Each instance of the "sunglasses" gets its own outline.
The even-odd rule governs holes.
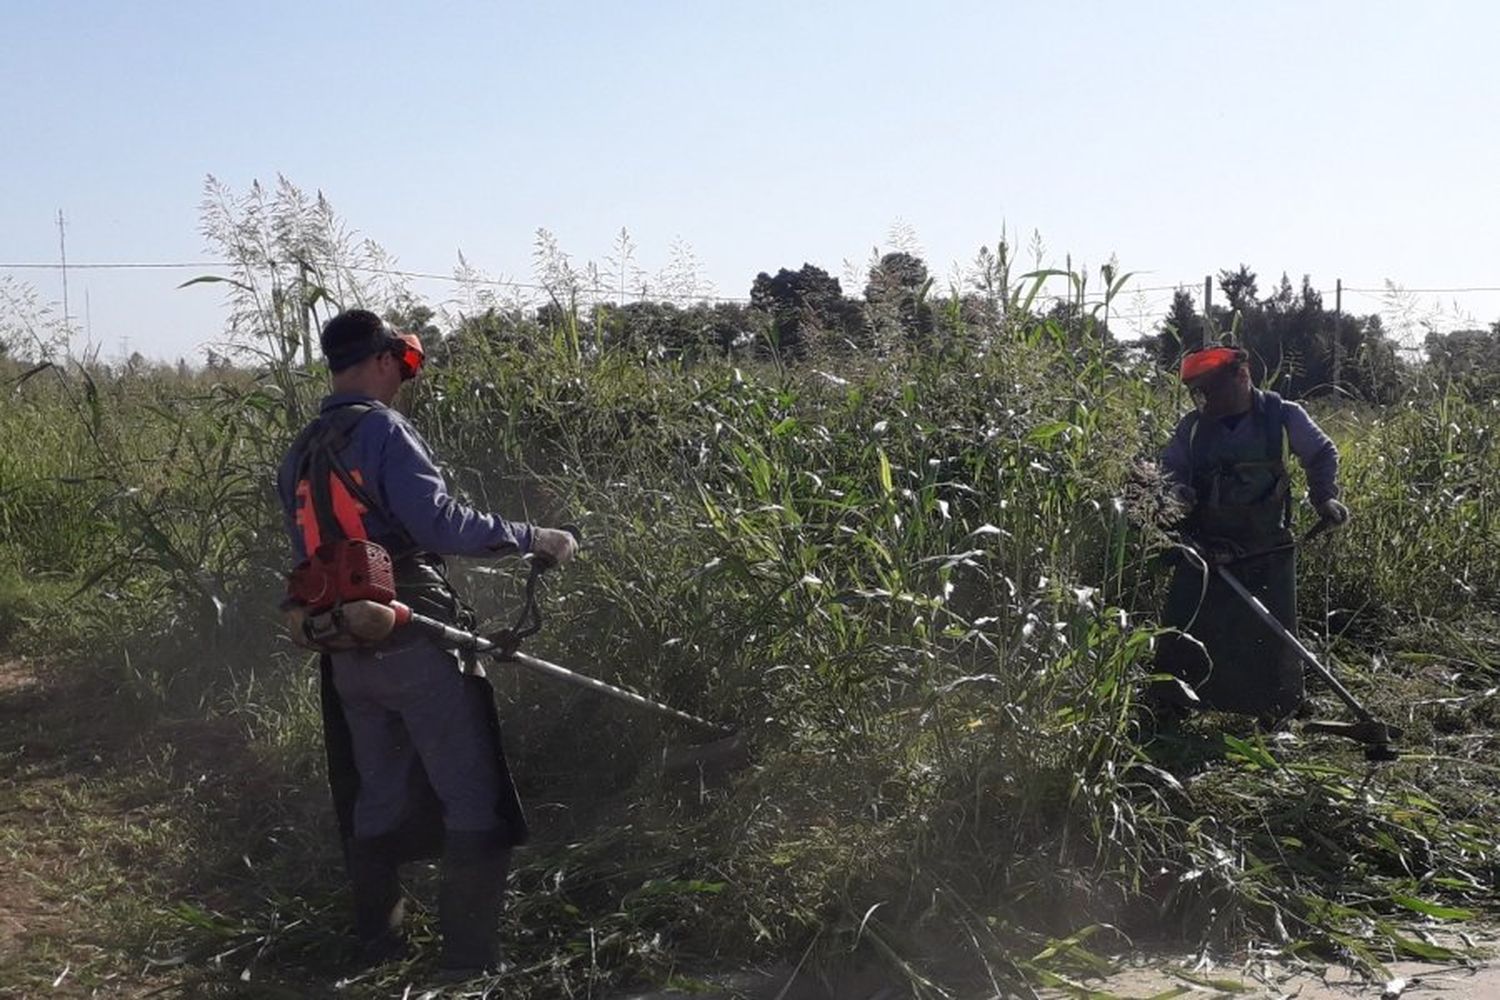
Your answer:
[[[421,371],[425,356],[420,340],[415,334],[402,333],[395,334],[390,344],[390,352],[396,357],[401,369],[402,382],[415,378]]]

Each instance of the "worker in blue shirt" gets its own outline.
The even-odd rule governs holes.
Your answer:
[[[404,951],[399,864],[441,855],[442,869],[438,910],[444,971],[462,976],[498,966],[498,924],[511,848],[527,839],[527,824],[505,762],[492,691],[481,670],[425,637],[399,631],[382,646],[322,655],[322,697],[330,780],[353,891],[355,927],[364,964],[396,957]],[[417,611],[459,626],[472,622],[446,577],[443,556],[495,557],[533,554],[561,565],[576,553],[576,540],[566,531],[516,522],[471,508],[452,496],[421,435],[391,405],[403,384],[419,373],[424,356],[417,337],[396,331],[372,312],[354,309],[329,319],[319,338],[331,372],[332,392],[323,400],[318,418],[301,434],[279,468],[278,491],[295,560],[301,562],[318,549],[330,524],[349,538],[368,539],[385,547],[393,558],[397,598]],[[335,481],[323,497],[333,510],[317,517],[307,471],[313,447],[329,448],[350,476],[354,493]]]
[[[1296,630],[1295,541],[1292,531],[1292,497],[1287,458],[1294,454],[1306,474],[1309,501],[1324,521],[1343,524],[1350,514],[1339,498],[1337,447],[1301,406],[1254,387],[1245,350],[1216,345],[1185,355],[1179,374],[1199,405],[1181,419],[1162,457],[1165,472],[1186,513],[1183,529],[1201,551],[1221,560],[1290,632]],[[1299,707],[1305,693],[1301,660],[1217,575],[1192,558],[1178,561],[1162,622],[1182,632],[1161,637],[1157,666],[1193,688],[1196,703],[1175,683],[1156,685],[1153,700],[1170,715],[1193,706],[1250,715],[1277,727]]]

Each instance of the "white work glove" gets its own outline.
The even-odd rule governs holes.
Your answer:
[[[535,527],[532,534],[531,553],[534,557],[546,561],[552,565],[559,566],[571,560],[578,552],[578,543],[574,535],[566,530],[540,527]]]
[[[1336,526],[1341,526],[1347,522],[1350,516],[1349,508],[1336,498],[1328,498],[1318,504],[1316,509],[1321,518]]]

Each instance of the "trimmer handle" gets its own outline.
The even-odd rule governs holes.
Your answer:
[[[521,641],[537,633],[542,628],[542,619],[537,594],[537,584],[542,575],[556,566],[556,561],[537,552],[530,556],[531,566],[526,583],[522,609],[513,625],[488,638],[508,656],[515,652]],[[581,545],[581,531],[576,525],[566,525],[561,528],[571,535]]]

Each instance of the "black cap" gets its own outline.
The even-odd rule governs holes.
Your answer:
[[[320,346],[332,372],[339,372],[389,348],[395,338],[391,327],[375,313],[362,309],[351,309],[336,315],[324,325],[320,338]]]

